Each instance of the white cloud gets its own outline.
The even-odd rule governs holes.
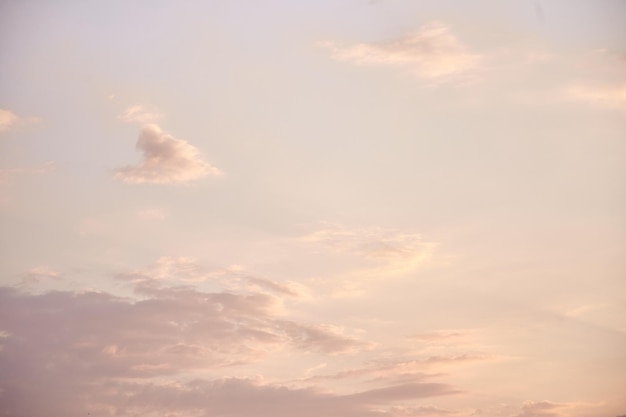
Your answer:
[[[330,48],[334,57],[339,60],[349,62],[358,65],[382,65],[406,68],[420,77],[431,80],[442,81],[454,76],[465,75],[477,69],[481,62],[481,56],[469,51],[446,26],[440,23],[431,23],[424,26],[417,32],[392,41],[381,43],[364,43],[348,46],[339,46],[332,42],[323,44]]]
[[[130,123],[134,122],[138,123],[143,124],[154,122],[162,117],[161,113],[151,112],[147,111],[144,106],[140,105],[134,105],[127,108],[119,117],[119,119],[125,122]]]
[[[115,177],[123,182],[135,184],[143,183],[162,184],[170,184],[185,183],[205,177],[209,175],[219,175],[223,173],[217,168],[212,166],[201,158],[199,150],[184,140],[176,138],[164,132],[155,124],[143,125],[136,147],[143,153],[143,159],[139,165],[122,167],[116,171]]]

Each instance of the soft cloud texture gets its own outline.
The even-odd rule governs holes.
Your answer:
[[[11,129],[17,126],[21,126],[40,123],[41,119],[37,117],[33,117],[29,116],[25,117],[21,116],[10,110],[6,109],[0,109],[0,133]]]
[[[185,183],[205,177],[209,175],[220,175],[222,172],[202,159],[198,150],[186,141],[174,137],[164,132],[155,124],[143,125],[136,147],[143,153],[143,159],[138,166],[127,166],[117,170],[115,177],[124,182],[134,184],[144,183],[161,184],[176,184]]]
[[[548,401],[526,401],[523,405],[519,414],[514,417],[557,417],[562,414],[557,410],[564,408],[564,405],[555,403]]]
[[[4,109],[0,109],[0,132],[7,130],[11,127],[18,121],[18,117],[16,114],[9,110]]]
[[[350,229],[340,225],[326,223],[320,229],[304,237],[304,241],[320,245],[339,253],[356,255],[366,260],[381,264],[391,272],[405,272],[415,269],[430,258],[437,244],[425,241],[419,234],[399,232],[395,230],[376,227]]]
[[[281,315],[280,301],[275,295],[253,292],[204,292],[189,286],[164,287],[160,278],[144,276],[143,280],[131,283],[139,299],[129,299],[102,292],[83,292],[55,291],[36,294],[5,288],[0,289],[0,328],[4,333],[0,350],[0,401],[9,415],[83,415],[90,410],[92,415],[108,415],[117,407],[136,407],[164,411],[161,400],[148,394],[164,381],[169,381],[163,395],[170,393],[174,399],[196,392],[199,383],[204,401],[175,402],[172,411],[190,411],[216,415],[209,397],[224,395],[222,388],[235,384],[245,391],[232,393],[251,400],[276,392],[289,404],[289,390],[241,381],[199,381],[189,386],[178,385],[178,380],[186,374],[197,374],[257,361],[272,352],[292,350],[332,355],[367,349],[368,344],[346,335],[344,330],[334,326],[288,319]],[[403,397],[440,395],[453,392],[448,386],[427,384],[381,392],[378,396],[381,402]],[[168,273],[187,270],[188,260],[173,258],[160,263]],[[355,397],[347,401],[350,409],[363,409],[371,400]],[[311,402],[336,397],[311,392]],[[224,399],[224,407],[237,407],[243,402]],[[31,270],[28,275],[55,275],[47,270]],[[293,391],[297,397],[307,391]]]
[[[134,105],[127,108],[122,114],[119,118],[123,121],[129,123],[134,122],[142,124],[145,124],[154,122],[163,116],[159,113],[147,111],[144,106],[140,105]]]
[[[594,105],[612,108],[626,108],[626,84],[609,86],[605,85],[581,85],[583,84],[570,86],[566,91],[566,96],[571,99],[580,101],[584,101]]]
[[[341,46],[332,42],[324,44],[330,48],[336,59],[358,65],[384,65],[405,68],[422,78],[440,81],[476,70],[480,66],[481,57],[477,54],[470,52],[468,48],[460,42],[447,26],[440,23],[429,23],[416,32],[405,36],[399,39],[382,43],[364,43],[348,46]]]

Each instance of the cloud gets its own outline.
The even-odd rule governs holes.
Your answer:
[[[357,417],[379,416],[373,409],[400,400],[452,394],[457,391],[445,384],[404,383],[349,395],[332,394],[311,388],[297,389],[247,378],[207,379],[207,374],[261,360],[270,354],[292,349],[297,351],[330,355],[354,352],[368,348],[368,344],[351,337],[341,328],[325,324],[288,320],[279,315],[279,301],[275,295],[262,293],[206,292],[190,286],[164,287],[157,277],[149,282],[129,282],[141,297],[136,299],[100,292],[50,291],[36,294],[9,288],[0,288],[0,400],[7,415],[26,415],[37,417],[48,415],[81,416],[89,413],[94,416],[129,415],[145,413],[213,416],[218,415],[257,416],[312,416],[324,412]],[[196,273],[185,258],[170,258],[157,263],[165,275],[180,271],[193,277]],[[53,271],[38,269],[29,274],[55,275]]]
[[[196,148],[184,140],[178,139],[162,131],[156,124],[143,125],[136,147],[143,153],[143,159],[138,166],[127,166],[116,170],[115,178],[127,183],[137,184],[141,183],[164,184],[170,184],[185,183],[205,177],[209,175],[222,175],[221,171],[203,160]]]
[[[385,406],[398,400],[432,397],[456,393],[449,386],[442,384],[409,384],[365,391],[350,395],[339,395],[321,391],[313,388],[297,388],[265,383],[262,379],[244,378],[223,378],[216,380],[196,380],[185,384],[153,385],[140,389],[136,388],[127,393],[131,407],[137,412],[148,412],[156,409],[162,412],[183,412],[204,417],[221,416],[254,417],[317,417],[321,415],[338,415],[348,417],[378,417],[402,415],[381,410]],[[129,406],[124,412],[131,411]]]
[[[125,122],[130,123],[134,122],[138,123],[143,124],[151,123],[156,121],[162,117],[162,115],[158,113],[152,112],[147,111],[142,105],[134,105],[127,108],[119,117],[119,119]]]
[[[50,161],[43,164],[37,167],[19,168],[4,168],[0,169],[0,184],[7,184],[12,182],[15,177],[23,175],[39,175],[48,173],[53,171],[56,167],[55,163]]]
[[[481,55],[470,52],[466,46],[461,43],[448,27],[440,23],[429,23],[416,32],[405,36],[399,39],[382,43],[364,43],[348,46],[339,46],[332,42],[325,43],[324,46],[330,48],[335,59],[359,65],[372,65],[389,66],[407,69],[422,78],[435,81],[443,81],[451,78],[469,74],[479,68],[481,61]]]
[[[57,280],[61,277],[60,273],[48,267],[36,267],[28,270],[27,272],[20,274],[21,284],[27,286],[51,280]]]
[[[342,329],[336,326],[317,324],[311,324],[299,323],[288,321],[281,321],[280,326],[290,337],[294,346],[328,354],[350,353],[367,349],[373,345],[362,342],[345,335]]]
[[[615,85],[611,86],[605,85],[601,86],[597,85],[594,86],[581,84],[568,87],[565,91],[565,96],[571,100],[582,101],[595,105],[603,107],[615,108],[626,109],[626,84],[622,85]]]
[[[0,109],[0,132],[6,131],[17,126],[33,124],[41,122],[41,119],[36,117],[25,117],[19,116],[11,110],[5,109]]]
[[[405,272],[413,270],[431,258],[433,251],[437,245],[434,243],[425,241],[420,235],[411,233],[404,233],[394,230],[375,227],[356,229],[351,229],[338,225],[327,223],[323,228],[303,237],[304,241],[321,245],[338,253],[352,254],[373,262],[384,265],[387,270],[394,272]]]
[[[17,115],[11,111],[4,109],[0,109],[0,132],[7,130],[17,123],[19,119]]]
[[[534,401],[525,401],[521,408],[520,413],[515,415],[515,417],[557,417],[561,415],[556,411],[566,406],[563,404],[559,404],[544,400],[536,402]]]
[[[426,405],[428,406],[406,407],[402,406],[398,406],[392,407],[391,412],[394,417],[421,417],[444,416],[457,415],[458,412],[454,410],[439,408],[441,407]]]
[[[491,355],[477,355],[463,354],[461,355],[449,355],[425,356],[418,359],[385,361],[381,360],[372,361],[372,364],[366,367],[347,369],[331,374],[309,376],[303,380],[308,381],[339,380],[350,379],[367,379],[371,381],[409,381],[413,382],[439,375],[425,372],[452,365],[456,366],[471,363],[491,361],[499,358]]]

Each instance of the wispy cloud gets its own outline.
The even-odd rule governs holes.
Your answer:
[[[22,286],[28,286],[52,280],[57,280],[62,276],[59,272],[51,268],[43,266],[45,267],[38,267],[32,268],[25,272],[21,274],[20,273],[21,283]]]
[[[48,162],[39,166],[31,167],[7,168],[0,168],[0,184],[5,184],[9,183],[16,177],[22,175],[36,175],[45,174],[51,172],[56,168],[56,164],[53,162]]]
[[[146,124],[154,122],[160,119],[162,116],[160,113],[148,111],[143,105],[134,105],[125,109],[125,110],[119,117],[119,119],[125,122],[129,123],[134,122],[142,124]]]
[[[337,224],[325,223],[322,228],[304,237],[304,241],[317,244],[339,253],[356,255],[366,260],[381,264],[391,272],[406,272],[414,269],[430,259],[437,244],[424,240],[420,234],[406,233],[391,229],[375,227],[350,229]]]
[[[543,400],[545,401],[525,401],[521,408],[520,412],[514,416],[517,417],[558,417],[562,415],[557,411],[565,406],[563,404],[559,404]]]
[[[178,139],[163,131],[156,124],[143,125],[136,147],[143,153],[143,159],[137,166],[128,166],[121,168],[116,171],[115,177],[124,182],[134,184],[146,183],[159,184],[184,184],[211,175],[221,175],[222,171],[203,160],[198,149],[182,139]]]
[[[41,119],[36,117],[26,117],[20,116],[10,110],[6,109],[0,109],[0,132],[6,131],[14,127],[37,123],[41,122]]]
[[[17,122],[19,118],[16,114],[9,110],[4,109],[0,109],[0,132],[6,130],[7,130],[11,127]]]
[[[376,65],[389,66],[407,69],[419,77],[434,81],[443,81],[469,73],[479,68],[482,59],[480,55],[472,52],[456,37],[448,27],[441,23],[431,23],[424,26],[416,32],[391,41],[379,43],[362,43],[344,46],[331,42],[322,44],[330,49],[335,59],[359,65]]]
[[[604,107],[626,109],[626,84],[614,85],[593,85],[580,84],[570,86],[565,89],[565,96],[570,99],[580,101],[587,102],[591,104]]]

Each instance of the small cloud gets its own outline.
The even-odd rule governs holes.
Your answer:
[[[48,267],[36,267],[28,270],[27,272],[20,274],[21,280],[21,284],[27,286],[40,283],[47,281],[54,280],[58,280],[60,277],[60,273]]]
[[[9,110],[4,109],[0,109],[0,131],[8,130],[10,128],[19,120],[18,116],[16,114]]]
[[[144,183],[161,184],[175,184],[185,183],[205,177],[209,175],[219,175],[223,173],[217,168],[212,166],[201,158],[199,150],[184,140],[176,138],[164,132],[155,124],[143,125],[136,147],[143,153],[143,159],[139,165],[122,167],[116,171],[115,178],[127,183],[136,184]]]
[[[207,279],[208,275],[199,264],[197,260],[191,257],[181,257],[165,256],[156,260],[154,264],[142,273],[154,279],[161,280],[171,280],[177,282],[201,282]]]
[[[51,171],[54,167],[54,163],[47,163],[41,166],[30,168],[4,168],[0,169],[0,184],[6,184],[11,182],[16,176],[25,175],[31,175],[44,174]]]
[[[566,88],[565,93],[566,98],[573,100],[587,102],[594,105],[612,108],[626,108],[626,84],[622,85],[615,85],[611,86],[605,85],[601,86],[581,85],[574,85]]]
[[[435,331],[422,333],[411,336],[410,335],[410,339],[417,340],[426,343],[458,343],[458,340],[463,338],[467,336],[469,332],[464,330],[441,330],[439,331]]]
[[[119,119],[127,123],[132,123],[134,122],[142,124],[151,123],[156,121],[162,117],[161,113],[151,112],[147,111],[142,105],[134,105],[127,108],[122,115],[119,116]],[[113,95],[112,99],[115,97]]]
[[[563,404],[559,404],[548,401],[529,401],[524,402],[519,413],[514,417],[557,417],[561,414],[556,411],[566,405]]]
[[[370,349],[373,345],[353,338],[344,334],[343,329],[337,326],[322,324],[313,324],[299,323],[291,321],[283,321],[279,323],[280,329],[286,333],[295,347],[303,350],[319,352],[325,354],[339,354],[352,353]]]
[[[392,41],[381,43],[362,43],[349,46],[339,46],[332,42],[322,44],[331,49],[334,59],[360,65],[375,65],[390,66],[408,69],[420,78],[436,81],[444,81],[454,76],[465,75],[477,69],[481,62],[481,56],[469,51],[446,26],[440,23],[431,23],[424,26],[417,32]]]
[[[17,126],[33,124],[41,122],[41,119],[36,117],[25,117],[19,116],[11,110],[4,109],[0,109],[0,132],[6,131]]]
[[[337,252],[353,254],[385,265],[390,271],[405,272],[417,268],[431,257],[436,244],[424,241],[420,235],[411,233],[404,233],[394,230],[375,227],[356,229],[349,229],[339,225],[325,223],[325,227],[305,237],[304,241],[320,244]]]

